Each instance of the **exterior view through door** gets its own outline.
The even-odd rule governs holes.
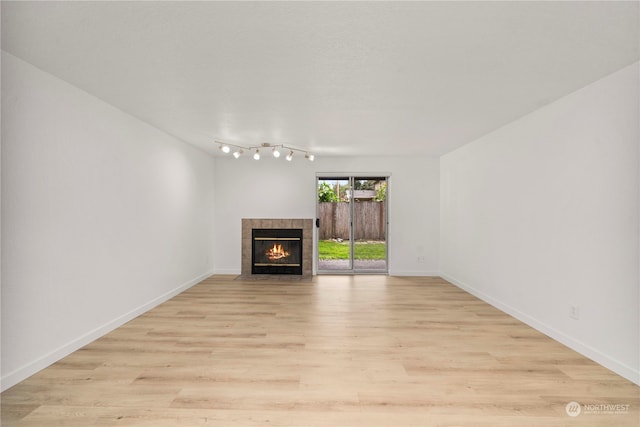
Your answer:
[[[318,235],[317,261],[318,273],[388,273],[387,231],[388,225],[387,217],[388,177],[373,176],[317,176],[317,218],[316,223]]]

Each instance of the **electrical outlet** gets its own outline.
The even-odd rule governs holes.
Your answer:
[[[422,256],[418,256],[417,259],[417,263],[422,264],[426,263],[426,257]]]
[[[570,305],[569,312],[569,317],[575,320],[579,320],[580,316],[580,307],[576,305]]]

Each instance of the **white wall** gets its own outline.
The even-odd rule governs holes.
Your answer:
[[[209,275],[213,268],[213,159],[205,153],[175,139],[60,80],[4,52],[2,63],[2,390],[8,387]]]
[[[438,158],[366,157],[353,158],[316,156],[315,163],[296,158],[290,164],[284,159],[265,158],[257,162],[246,155],[238,160],[228,157],[216,158],[215,179],[216,204],[215,211],[216,224],[215,272],[219,274],[239,274],[241,265],[241,218],[316,218],[316,173],[354,173],[391,174],[389,185],[389,268],[392,275],[438,275],[439,205],[439,162]],[[424,257],[425,262],[418,262],[418,257]]]
[[[639,250],[639,85],[639,69],[636,63],[494,132],[441,158],[441,225],[440,266],[444,277],[631,380],[640,383]],[[570,317],[570,306],[579,307],[579,321]]]

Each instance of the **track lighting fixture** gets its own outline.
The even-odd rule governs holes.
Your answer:
[[[237,159],[242,156],[245,150],[250,151],[254,151],[253,159],[258,160],[260,159],[260,148],[271,148],[273,157],[277,159],[280,157],[281,153],[280,149],[288,150],[289,152],[285,157],[287,161],[292,161],[293,156],[296,151],[304,154],[305,160],[314,161],[315,156],[307,151],[293,147],[288,146],[281,144],[277,144],[263,143],[258,146],[243,146],[215,141],[215,143],[219,144],[219,148],[223,153],[227,154],[231,152],[231,146],[236,150],[232,152],[233,157]]]

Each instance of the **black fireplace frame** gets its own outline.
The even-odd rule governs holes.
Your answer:
[[[251,232],[251,274],[282,275],[303,275],[303,229],[291,228],[284,229],[280,228],[253,228]],[[294,239],[299,241],[299,263],[293,264],[280,264],[276,263],[270,264],[260,264],[256,265],[256,238],[261,238],[275,241],[282,240],[290,240]]]

